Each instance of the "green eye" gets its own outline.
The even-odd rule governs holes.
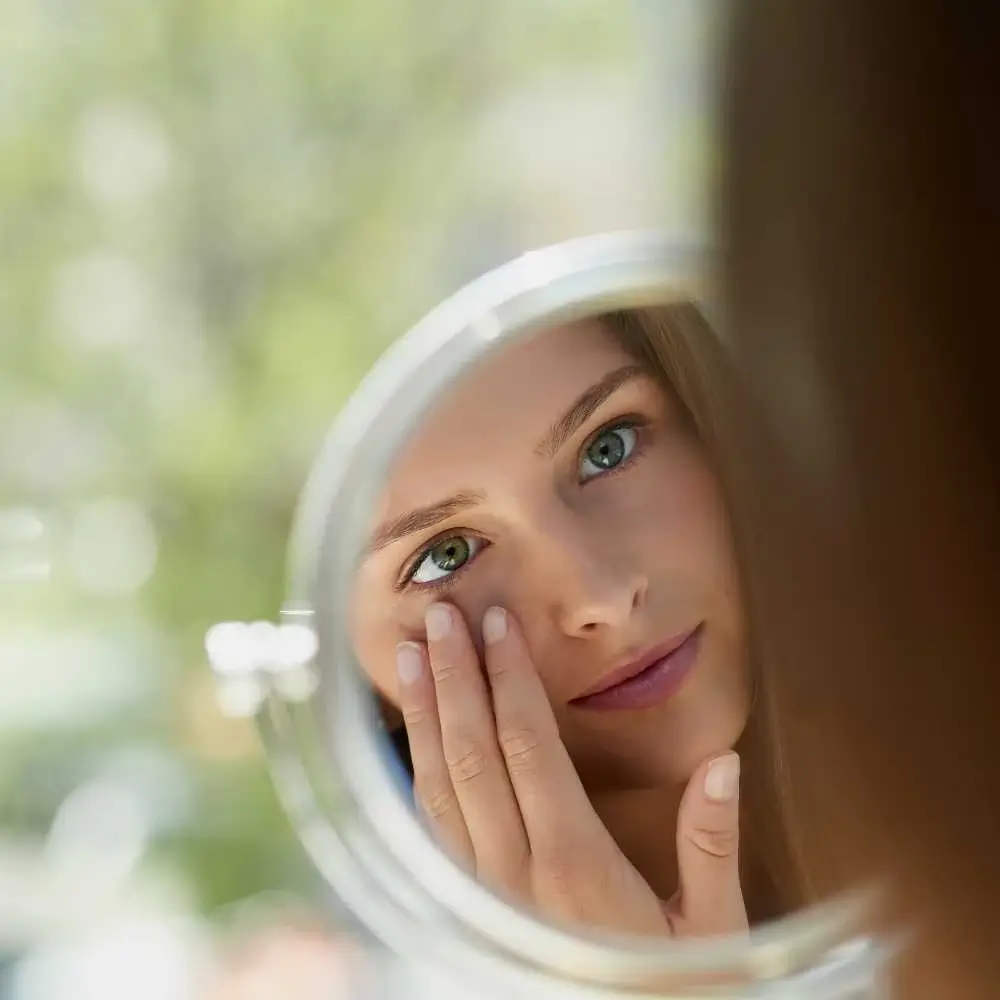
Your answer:
[[[599,432],[585,448],[581,463],[580,474],[581,480],[586,481],[615,468],[632,455],[637,442],[638,433],[635,427],[627,425],[603,429]]]
[[[430,583],[445,578],[464,566],[478,551],[481,543],[472,536],[456,535],[441,540],[424,552],[410,578],[414,583]]]

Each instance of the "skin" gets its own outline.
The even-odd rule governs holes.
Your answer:
[[[360,568],[352,611],[353,642],[374,686],[406,719],[419,798],[438,836],[487,881],[555,915],[643,933],[715,933],[746,926],[736,870],[737,813],[735,792],[722,802],[706,794],[704,783],[714,761],[734,745],[746,722],[751,701],[742,612],[727,522],[717,480],[684,412],[594,320],[556,328],[506,350],[466,376],[423,423],[396,463],[384,492],[372,551]],[[678,692],[650,708],[602,711],[572,703],[620,665],[698,626],[702,630],[696,666]],[[384,531],[412,512],[456,495],[469,501],[443,519],[387,540]],[[585,393],[603,381],[615,387],[555,441],[550,431]],[[505,639],[490,647],[483,642],[483,617],[492,606],[503,609]],[[448,633],[427,625],[435,611]],[[663,850],[673,833],[678,850]]]

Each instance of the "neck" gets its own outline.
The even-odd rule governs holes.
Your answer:
[[[678,876],[675,850],[677,818],[681,796],[684,790],[681,785],[646,789],[616,790],[604,790],[590,794],[596,812],[623,853],[662,900],[668,900],[678,889]]]

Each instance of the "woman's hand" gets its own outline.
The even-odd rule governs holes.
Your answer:
[[[553,712],[515,621],[500,608],[491,608],[484,617],[485,675],[461,614],[451,605],[435,604],[427,614],[427,646],[405,642],[398,649],[401,706],[410,742],[417,799],[440,843],[489,887],[536,908],[549,918],[639,935],[696,936],[741,932],[748,928],[738,871],[738,757],[732,752],[705,763],[696,770],[681,800],[676,835],[680,889],[670,902],[661,902],[619,848],[593,808],[561,740]]]

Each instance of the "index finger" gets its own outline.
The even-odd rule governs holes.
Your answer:
[[[430,668],[434,681],[444,759],[468,829],[481,877],[503,884],[516,880],[526,861],[527,842],[518,808],[497,742],[494,717],[478,654],[458,608],[438,602],[427,610],[426,621]]]

